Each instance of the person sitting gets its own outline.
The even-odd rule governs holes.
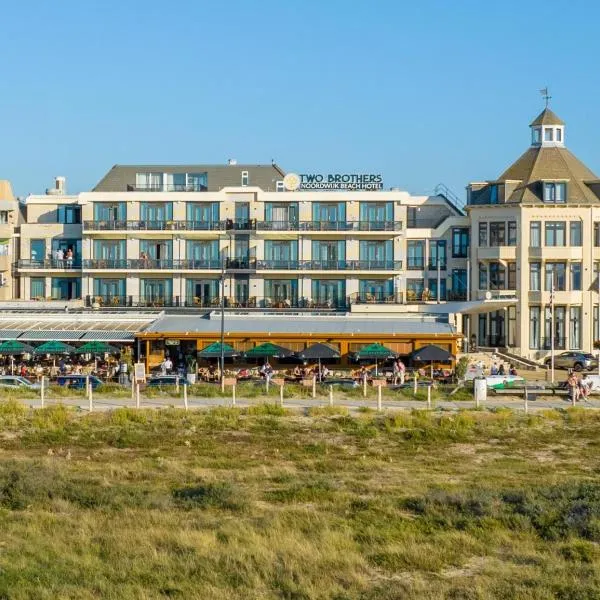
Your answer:
[[[509,375],[513,376],[517,376],[517,371],[515,367],[511,363],[509,370]]]
[[[580,397],[584,399],[588,397],[590,393],[592,385],[591,381],[588,376],[586,372],[579,381],[579,389]]]
[[[505,376],[506,373],[504,363],[501,363],[499,368],[498,371],[498,375],[503,376]]]
[[[321,372],[321,380],[323,381],[328,377],[332,374],[331,373],[329,369],[325,366],[323,366]]]
[[[298,365],[296,365],[292,373],[293,378],[297,381],[299,381],[301,380],[303,375],[302,372],[302,371]]]
[[[491,367],[490,374],[491,376],[495,376],[499,374],[498,372],[498,368],[496,364],[497,363],[493,363]]]

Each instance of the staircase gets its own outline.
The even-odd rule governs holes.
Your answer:
[[[479,352],[465,353],[458,356],[467,356],[470,365],[481,362],[484,366],[488,374],[493,364],[499,367],[504,363],[505,372],[508,373],[511,363],[519,370],[537,371],[540,367],[535,362],[512,354],[504,351],[493,350],[485,351],[477,351]]]

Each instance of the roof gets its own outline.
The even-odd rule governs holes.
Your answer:
[[[564,122],[551,110],[549,108],[545,108],[530,124],[531,127],[542,125],[556,125],[563,126]]]
[[[251,315],[251,317],[240,315],[235,316],[227,315],[225,319],[225,330],[229,333],[267,333],[290,334],[330,334],[334,335],[347,334],[402,334],[451,335],[455,333],[455,328],[450,324],[431,318],[396,317],[392,318],[359,318],[344,316],[330,316],[324,317],[296,315],[284,317]],[[142,332],[142,335],[148,333],[198,333],[211,334],[220,332],[220,318],[203,317],[188,315],[170,315],[166,314],[158,319]]]
[[[146,172],[155,172],[171,174],[192,173],[207,173],[208,191],[218,191],[225,187],[239,187],[241,183],[241,177],[242,171],[247,171],[249,175],[248,185],[258,187],[265,191],[276,191],[276,181],[281,181],[286,173],[277,164],[273,163],[266,165],[243,164],[209,165],[204,164],[186,165],[114,165],[92,190],[96,192],[119,192],[128,191],[128,186],[135,186],[137,173]]]
[[[593,191],[584,182],[597,179],[596,175],[567,149],[561,146],[543,147],[531,147],[526,151],[499,177],[497,181],[519,181],[514,190],[506,199],[506,203],[536,203],[542,201],[542,187],[541,182],[545,180],[563,180],[567,182],[567,202],[583,204],[588,203],[598,203],[599,199]]]

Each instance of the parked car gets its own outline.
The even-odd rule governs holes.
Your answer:
[[[158,375],[150,378],[147,382],[147,386],[173,386],[177,385],[177,381],[180,385],[184,385],[188,383],[185,377],[174,375]]]
[[[57,377],[56,383],[61,386],[69,387],[75,389],[85,389],[86,383],[86,378],[88,377],[93,390],[97,389],[98,387],[102,385],[102,381],[98,377],[94,376],[78,375],[61,375]]]
[[[22,388],[35,389],[40,389],[40,383],[33,383],[23,377],[19,376],[0,376],[0,387]]]
[[[572,369],[576,371],[589,370],[598,369],[598,362],[597,357],[589,353],[569,351],[554,356],[554,362],[555,368],[566,369]],[[547,357],[544,362],[545,366],[550,367],[551,365],[551,358]]]

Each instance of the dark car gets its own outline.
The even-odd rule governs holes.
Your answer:
[[[85,389],[86,385],[86,380],[88,377],[93,390],[97,389],[98,387],[102,385],[102,381],[95,376],[77,375],[61,375],[57,377],[56,383],[61,386],[69,387],[75,389]]]
[[[147,382],[147,386],[174,386],[178,384],[183,385],[187,384],[187,381],[184,377],[176,375],[158,375],[150,378]]]
[[[576,371],[591,370],[598,368],[598,361],[596,357],[589,353],[570,351],[559,354],[554,357],[554,364],[555,368],[564,369],[572,369]],[[549,357],[545,359],[544,363],[547,367],[551,367],[551,358]]]

